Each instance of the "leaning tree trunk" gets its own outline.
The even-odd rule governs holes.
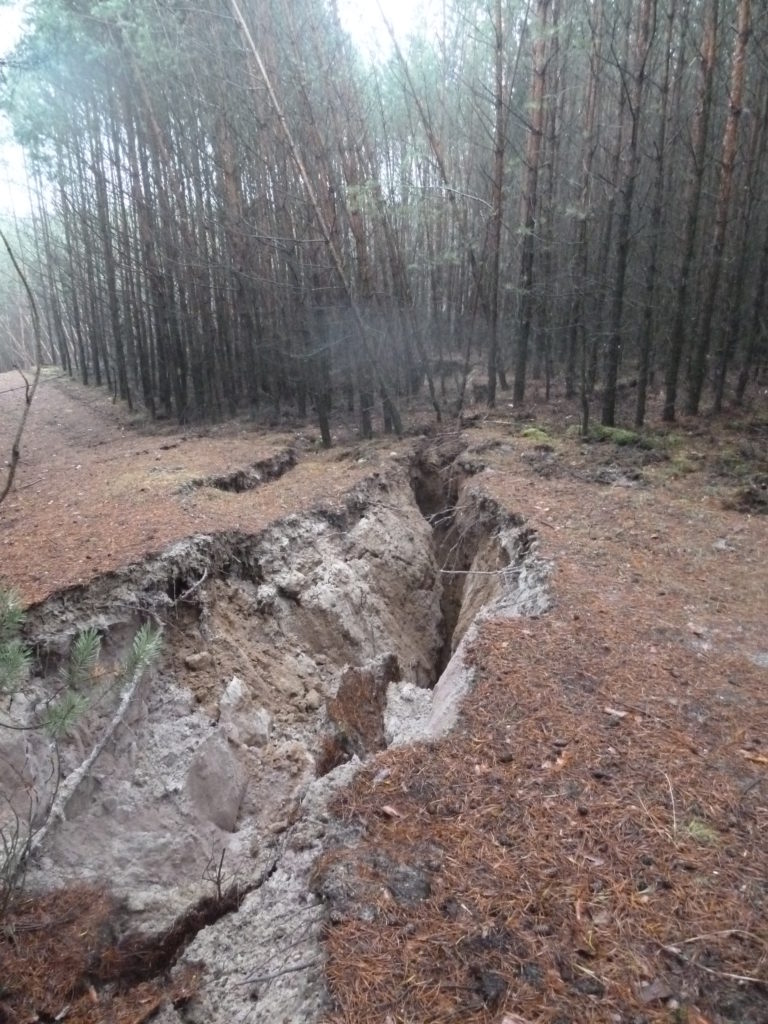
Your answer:
[[[320,204],[316,190],[277,96],[272,81],[237,0],[230,0],[231,7],[257,69],[297,170],[304,186],[333,266],[346,296],[362,341],[365,357],[376,374],[384,401],[388,404],[395,433],[400,437],[404,431],[399,412],[390,392],[389,386],[382,373],[369,336],[369,330],[358,305],[339,249],[333,239],[331,229]]]

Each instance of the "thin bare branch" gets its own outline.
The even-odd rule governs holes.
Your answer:
[[[0,235],[15,270],[21,280],[28,297],[32,313],[35,342],[35,353],[36,367],[31,384],[21,370],[25,391],[25,401],[20,420],[12,444],[11,453],[6,480],[0,491],[0,505],[4,501],[11,489],[21,457],[21,443],[34,396],[40,379],[41,365],[42,340],[39,313],[33,292],[23,271],[4,232],[0,228]]]

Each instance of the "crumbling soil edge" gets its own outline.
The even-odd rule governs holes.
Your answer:
[[[181,488],[182,493],[205,487],[211,487],[226,492],[242,493],[253,490],[262,485],[279,479],[297,465],[298,457],[294,448],[287,448],[266,459],[260,460],[244,468],[239,468],[228,473],[196,478],[188,482]]]
[[[288,526],[310,516],[320,517],[343,529],[350,529],[364,513],[371,499],[370,492],[379,484],[379,473],[373,473],[349,491],[338,506],[318,506],[273,522],[254,533],[230,530],[192,535],[140,560],[56,592],[26,608],[24,639],[42,653],[62,653],[76,633],[90,625],[106,633],[111,627],[153,619],[158,622],[178,604],[196,604],[200,586],[211,578],[234,576],[256,583],[262,582],[257,553],[268,533],[283,525]]]

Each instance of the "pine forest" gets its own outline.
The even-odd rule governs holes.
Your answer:
[[[445,0],[429,30],[392,43],[378,60],[356,50],[332,0],[32,0],[19,46],[3,61],[0,102],[24,151],[32,211],[9,226],[40,310],[44,359],[158,418],[190,422],[247,414],[312,419],[327,446],[336,417],[353,417],[362,435],[407,429],[406,412],[420,401],[439,421],[455,415],[469,398],[521,407],[532,394],[575,398],[585,430],[591,417],[613,427],[622,395],[627,419],[642,427],[651,403],[665,422],[742,402],[765,367],[768,258],[768,15],[762,5],[740,0]],[[31,342],[28,304],[17,275],[3,274],[0,361],[7,370]]]

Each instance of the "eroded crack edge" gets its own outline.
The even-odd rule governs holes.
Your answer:
[[[238,911],[247,897],[261,888],[273,877],[278,868],[283,850],[277,850],[257,878],[245,884],[233,883],[220,892],[202,897],[176,918],[169,927],[151,933],[127,931],[116,944],[102,953],[98,965],[93,972],[93,978],[101,985],[117,985],[123,988],[130,988],[165,975],[170,971],[202,929],[214,925],[224,917]]]
[[[383,486],[381,474],[374,472],[345,494],[337,505],[319,505],[274,521],[255,533],[233,530],[196,534],[176,542],[162,551],[82,583],[61,589],[27,608],[24,630],[25,641],[35,649],[41,661],[66,653],[74,636],[85,628],[93,627],[106,634],[113,628],[151,619],[160,623],[180,604],[197,604],[202,584],[212,580],[235,577],[258,584],[264,580],[258,554],[269,534],[282,528],[290,529],[309,517],[324,521],[338,530],[349,531],[364,514],[374,497],[372,492]]]
[[[253,490],[266,483],[278,480],[298,464],[298,455],[294,448],[287,448],[265,459],[259,460],[248,466],[239,468],[224,474],[217,474],[191,479],[178,490],[180,494],[206,487],[210,487],[226,492],[242,493]]]

